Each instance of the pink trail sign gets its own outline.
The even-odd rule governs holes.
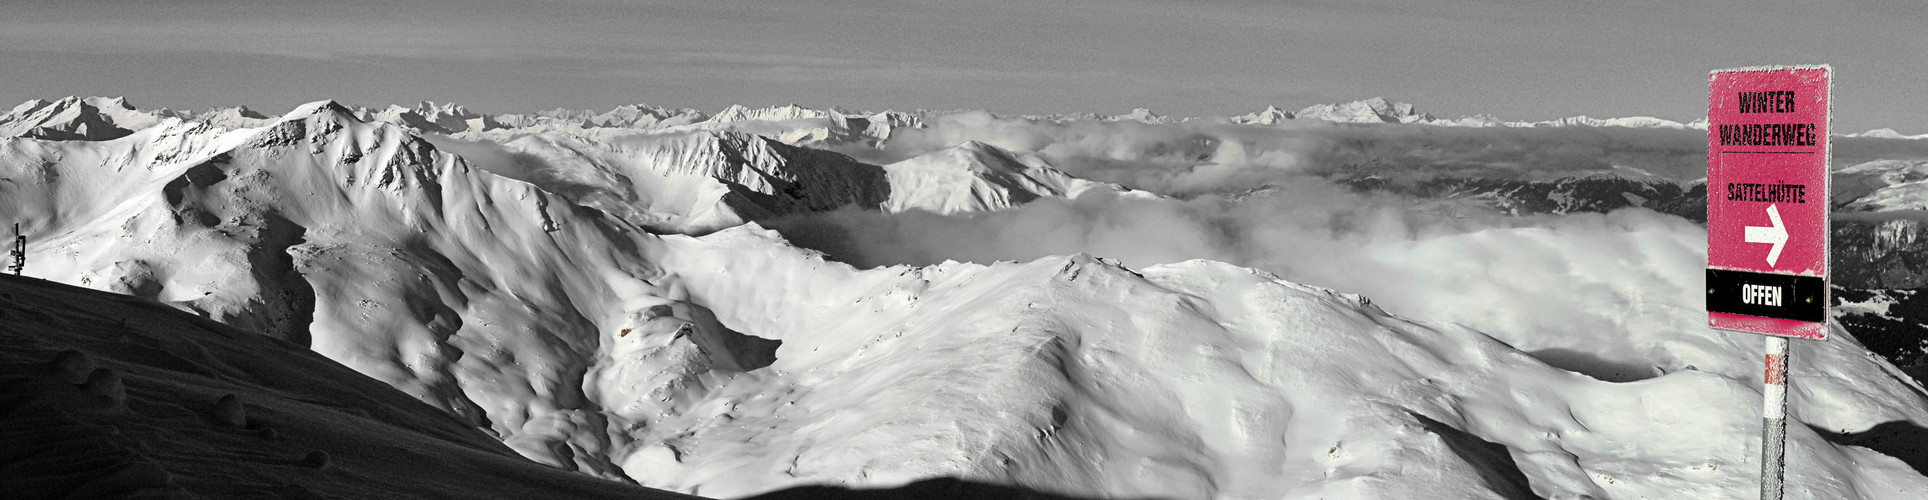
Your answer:
[[[1707,304],[1710,326],[1720,329],[1813,340],[1825,339],[1828,302],[1830,117],[1831,113],[1831,70],[1827,65],[1719,70],[1710,74],[1708,144],[1708,235]]]

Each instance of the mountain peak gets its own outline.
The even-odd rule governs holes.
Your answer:
[[[1424,122],[1433,120],[1432,116],[1416,112],[1412,103],[1392,102],[1382,97],[1375,96],[1367,99],[1343,103],[1314,105],[1301,109],[1294,117],[1345,123],[1407,123]]]
[[[732,105],[719,112],[707,120],[712,123],[723,123],[739,121],[780,121],[809,118],[823,118],[829,115],[825,111],[807,108],[792,103],[786,105],[763,108],[753,109],[740,105]]]
[[[1154,124],[1169,123],[1171,119],[1145,108],[1140,107],[1127,114],[1108,117],[1112,121],[1137,121],[1143,123]]]
[[[352,109],[332,99],[307,103],[299,106],[282,117],[283,121],[305,119],[318,116],[338,115],[358,122],[362,121]]]
[[[1274,106],[1268,105],[1266,109],[1258,112],[1230,118],[1233,123],[1260,125],[1274,125],[1292,119],[1294,114]]]
[[[981,141],[973,139],[969,140],[952,147],[956,149],[971,151],[994,150],[1002,150],[1002,149]]]
[[[29,100],[0,117],[0,137],[27,137],[46,140],[73,140],[96,141],[116,139],[159,122],[161,118],[155,114],[135,109],[122,98],[68,96],[54,101]]]
[[[125,97],[117,97],[109,98],[96,96],[83,99],[83,102],[100,108],[117,109],[132,111],[138,109],[126,101]]]

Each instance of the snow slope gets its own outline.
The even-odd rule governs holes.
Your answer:
[[[599,481],[532,463],[461,420],[298,346],[209,321],[143,299],[112,295],[28,278],[0,277],[0,379],[0,486],[10,498],[189,498],[207,496],[295,498],[526,498],[564,496],[575,498],[695,498],[611,481]]]
[[[301,107],[266,127],[236,130],[175,120],[117,140],[84,143],[10,139],[4,141],[0,213],[22,224],[31,240],[29,274],[162,301],[215,319],[304,345],[483,427],[534,459],[607,477],[621,475],[611,461],[627,443],[611,439],[606,430],[631,424],[612,421],[585,386],[611,347],[599,338],[648,339],[666,349],[640,375],[687,374],[625,386],[623,394],[685,391],[684,384],[724,380],[767,361],[771,344],[706,323],[703,306],[681,302],[677,290],[647,281],[660,273],[639,249],[650,235],[627,221],[514,180],[483,172],[390,124],[364,122],[338,103],[319,102]],[[795,148],[753,136],[694,133],[660,148],[635,147],[636,157],[699,179],[725,177],[769,191],[781,179],[823,179],[830,167],[791,161],[778,154],[841,156]],[[796,193],[802,197],[881,196],[886,189],[827,182]],[[692,325],[699,335],[688,336],[676,325]],[[618,335],[625,328],[641,328],[646,334]]]
[[[1848,211],[1884,212],[1919,210],[1928,210],[1928,160],[1877,160],[1835,170],[1834,175],[1840,187],[1835,188],[1837,195],[1845,195],[1843,200],[1836,200],[1837,206]]]
[[[1086,256],[1054,257],[1028,263],[855,270],[806,251],[785,250],[776,235],[748,225],[700,238],[668,237],[664,263],[695,301],[709,304],[723,326],[783,340],[770,371],[736,379],[694,406],[707,411],[655,432],[667,439],[630,456],[624,467],[642,483],[726,496],[791,481],[898,481],[945,473],[1084,494],[1189,498],[1510,498],[1525,493],[1558,498],[1752,498],[1759,412],[1757,338],[1704,331],[1669,332],[1698,366],[1663,366],[1659,376],[1612,383],[1554,367],[1478,331],[1393,317],[1351,295],[1290,283],[1256,271],[1202,260],[1133,270]],[[1920,388],[1836,330],[1834,342],[1797,345],[1797,416],[1812,426],[1790,429],[1794,498],[1908,498],[1928,491],[1928,480],[1899,460],[1835,442],[1818,430],[1859,432],[1885,425],[1915,428],[1928,419]]]
[[[584,408],[579,381],[601,345],[584,334],[639,291],[634,275],[652,272],[631,253],[637,232],[526,184],[477,171],[391,125],[362,122],[337,103],[320,102],[298,108],[267,128],[235,130],[176,123],[103,143],[56,143],[14,138],[5,145],[5,213],[29,233],[29,275],[155,299],[214,319],[303,345],[488,430],[525,454],[567,468],[616,477],[595,438],[571,444],[573,427],[603,425],[597,408]]]

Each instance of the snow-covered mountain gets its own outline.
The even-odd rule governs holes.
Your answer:
[[[451,103],[437,103],[425,101],[412,108],[393,105],[379,111],[358,110],[357,114],[360,119],[367,121],[380,121],[403,126],[424,132],[450,134],[473,130],[487,130],[505,127],[492,116],[474,112],[463,106]]]
[[[583,206],[595,208],[656,232],[702,234],[752,221],[851,206],[895,212],[914,210],[947,213],[999,210],[1042,197],[1072,198],[1093,187],[1125,193],[1125,188],[1070,177],[1037,154],[1012,152],[974,141],[887,165],[870,165],[838,153],[792,145],[770,138],[736,131],[701,130],[630,135],[609,143],[589,140],[578,134],[553,132],[514,136],[499,145],[506,154],[476,160],[479,167],[533,184]]]
[[[716,326],[702,306],[683,302],[674,280],[667,282],[642,248],[651,236],[614,211],[611,218],[592,206],[622,207],[615,201],[558,180],[586,171],[554,171],[540,178],[564,196],[476,169],[392,124],[361,121],[353,110],[330,101],[301,107],[263,128],[234,130],[175,119],[116,140],[83,143],[12,139],[5,142],[2,214],[21,223],[32,241],[30,275],[159,300],[213,319],[304,345],[481,426],[533,459],[605,477],[622,477],[614,462],[626,441],[600,437],[613,430],[596,387],[581,384],[613,349],[601,336],[665,343],[648,347],[647,364],[628,368],[644,379],[613,378],[609,396],[630,407],[648,391],[685,392],[689,383],[716,383],[768,361],[770,344]],[[626,148],[641,179],[727,180],[734,193],[749,207],[832,208],[857,196],[879,197],[862,203],[875,208],[889,190],[881,170],[828,152],[810,151],[743,134],[701,133]],[[655,186],[629,195],[674,196],[685,186]],[[834,175],[837,168],[868,169],[871,177]],[[677,317],[696,331],[656,328]],[[1005,169],[985,173],[1023,176],[1025,172]],[[632,327],[651,332],[632,336],[621,332]]]
[[[584,122],[598,127],[625,128],[671,127],[691,124],[708,120],[709,116],[700,111],[686,108],[672,109],[644,104],[621,105],[607,112],[589,117]]]
[[[595,208],[655,231],[702,233],[770,217],[854,205],[872,209],[883,203],[891,190],[883,170],[837,153],[793,146],[762,136],[730,131],[697,131],[636,136],[614,143],[593,142],[571,134],[551,133],[523,136],[500,144],[510,154],[497,161],[484,161],[480,166],[539,186],[583,206]]]
[[[714,123],[723,123],[745,121],[781,121],[818,118],[824,118],[828,116],[828,111],[801,107],[795,104],[790,104],[766,108],[750,108],[739,105],[733,105],[722,110],[711,117],[707,122]]]
[[[576,333],[590,322],[582,313],[619,299],[600,276],[606,272],[648,272],[637,264],[588,266],[634,242],[623,231],[568,217],[576,208],[528,184],[482,173],[392,125],[363,122],[338,103],[323,102],[302,106],[268,127],[227,131],[204,124],[173,122],[108,142],[52,143],[17,138],[6,143],[6,214],[24,226],[32,242],[29,275],[159,300],[224,322],[301,344],[492,432],[524,454],[557,465],[610,477],[620,476],[591,440],[571,450],[557,420],[600,422],[594,410],[583,410],[578,381],[597,343]]]
[[[1406,123],[1429,122],[1435,119],[1431,115],[1416,112],[1413,104],[1388,102],[1384,97],[1376,97],[1365,100],[1334,104],[1323,104],[1308,106],[1293,114],[1294,119],[1305,119],[1344,123]]]
[[[31,100],[21,104],[5,114],[0,114],[0,137],[27,137],[51,140],[106,140],[120,137],[157,123],[160,118],[156,114],[139,110],[128,104],[124,98],[91,97],[87,98],[67,97],[53,101]]]
[[[1838,288],[1833,290],[1837,303],[1832,310],[1835,317],[1843,326],[1857,332],[1857,339],[1863,341],[1870,350],[1909,368],[1904,368],[1918,380],[1928,377],[1928,371],[1921,368],[1928,365],[1928,339],[1917,333],[1928,326],[1918,318],[1928,317],[1928,287],[1910,288]]]
[[[274,117],[267,116],[245,106],[212,109],[193,115],[180,114],[176,116],[188,120],[204,122],[214,126],[231,129],[252,128],[257,128],[270,125],[274,122]]]
[[[918,114],[890,111],[867,113],[848,113],[837,109],[821,110],[805,108],[793,104],[767,108],[729,107],[712,116],[693,109],[671,109],[646,105],[628,105],[600,114],[584,111],[557,110],[530,115],[496,115],[488,126],[459,129],[419,129],[474,140],[508,142],[520,136],[561,133],[591,141],[606,142],[640,135],[701,132],[754,134],[769,137],[790,145],[820,147],[847,145],[874,147],[889,139],[896,130],[922,127]],[[399,125],[413,126],[403,120],[386,120]]]
[[[1295,112],[1288,112],[1271,105],[1266,110],[1228,118],[1231,123],[1258,125],[1277,125],[1294,120],[1317,121],[1350,124],[1414,124],[1461,127],[1509,127],[1520,128],[1543,127],[1615,127],[1681,129],[1706,129],[1704,119],[1684,124],[1679,122],[1651,117],[1597,118],[1578,116],[1542,121],[1509,121],[1485,114],[1445,118],[1418,111],[1413,104],[1390,101],[1382,96],[1363,100],[1307,106]]]
[[[6,393],[0,405],[1,481],[9,498],[172,498],[206,496],[313,498],[539,497],[681,499],[693,497],[611,481],[597,481],[531,462],[468,423],[300,346],[214,322],[138,298],[119,296],[37,280],[0,274],[0,382]]]
[[[1524,332],[1501,332],[1390,314],[1359,295],[1292,282],[1262,271],[1204,260],[1132,267],[1081,253],[1026,261],[856,268],[794,245],[756,223],[759,218],[841,208],[967,213],[1115,188],[1068,175],[1046,154],[965,141],[880,166],[735,128],[638,131],[595,138],[564,130],[455,132],[476,154],[454,155],[413,127],[366,119],[361,111],[324,100],[253,127],[234,128],[173,116],[109,141],[0,138],[0,220],[20,221],[28,236],[27,276],[138,296],[306,347],[493,435],[517,454],[563,469],[685,493],[733,497],[812,483],[886,487],[924,478],[954,477],[1072,495],[1197,498],[1751,497],[1755,490],[1760,381],[1758,339],[1702,329],[1697,284],[1630,291],[1603,306],[1663,327],[1614,330],[1572,324],[1557,345],[1598,345],[1594,353],[1563,352]],[[1836,328],[1831,342],[1797,343],[1790,448],[1790,481],[1815,498],[1906,498],[1928,491],[1906,444],[1928,420],[1922,386]],[[1442,245],[1552,237],[1528,226],[1442,237]],[[220,399],[161,376],[135,385]],[[94,346],[141,359],[165,358],[133,346]],[[8,298],[7,314],[56,309]],[[1515,307],[1475,296],[1467,307]]]
[[[1037,154],[1015,153],[980,142],[970,141],[954,147],[883,166],[890,188],[890,196],[881,206],[887,212],[918,210],[947,214],[991,211],[1011,208],[1042,197],[1075,198],[1088,190],[1097,189],[1126,192],[1122,187],[1075,178],[1053,167]]]
[[[1846,211],[1875,212],[1928,210],[1928,159],[1915,160],[1880,160],[1863,163],[1835,170],[1832,176],[1835,180],[1836,206]]]
[[[625,104],[606,111],[557,109],[532,113],[484,114],[456,103],[422,102],[410,107],[392,105],[378,110],[354,108],[355,114],[366,121],[382,121],[422,132],[448,135],[512,130],[523,134],[565,130],[599,139],[643,132],[707,130],[742,131],[772,137],[794,145],[831,146],[856,143],[874,146],[890,138],[892,129],[921,128],[924,122],[952,112],[925,110],[910,111],[856,112],[833,108],[816,109],[793,104],[757,108],[734,104],[711,113],[689,108],[671,108],[647,104]],[[1356,124],[1414,124],[1460,127],[1613,127],[1705,130],[1705,118],[1686,123],[1651,117],[1594,118],[1583,115],[1543,121],[1511,121],[1485,114],[1445,118],[1418,111],[1414,104],[1374,97],[1355,101],[1308,105],[1295,112],[1272,106],[1254,113],[1221,118],[1181,118],[1165,116],[1141,107],[1120,116],[1089,113],[1025,116],[1031,119],[1060,122],[1092,121],[1103,122],[1131,121],[1163,125],[1203,120],[1229,123],[1272,126],[1296,121]],[[135,109],[122,99],[69,97],[54,101],[28,101],[0,118],[0,135],[38,134],[42,138],[101,140],[116,137],[155,123],[162,117],[205,120],[233,128],[260,125],[247,121],[268,118],[244,107],[211,109],[200,113]],[[1838,135],[1851,138],[1906,139],[1928,138],[1928,134],[1910,136],[1886,128]],[[217,121],[215,115],[234,115]]]
[[[1295,114],[1270,105],[1264,110],[1230,118],[1229,121],[1233,123],[1255,125],[1276,125],[1292,119]]]
[[[1880,128],[1863,132],[1846,134],[1845,137],[1859,137],[1885,139],[1928,139],[1928,134],[1908,135],[1902,134],[1891,128]]]
[[[1617,127],[1682,129],[1693,128],[1706,129],[1705,123],[1687,124],[1659,118],[1639,116],[1635,117],[1613,118],[1602,119],[1583,116],[1577,116],[1548,121],[1525,123],[1506,122],[1505,126],[1539,126],[1562,127]]]
[[[1928,288],[1928,216],[1917,212],[1896,214],[1837,214],[1832,230],[1833,239],[1830,243],[1835,263],[1833,273],[1834,283],[1852,288],[1873,289],[1901,289]],[[1928,323],[1928,316],[1911,317],[1912,321]]]
[[[1389,191],[1423,199],[1472,201],[1510,215],[1564,214],[1590,212],[1599,214],[1630,207],[1643,207],[1670,213],[1677,208],[1705,207],[1704,186],[1696,197],[1690,186],[1642,172],[1617,171],[1577,174],[1548,179],[1516,179],[1481,177],[1452,177],[1444,176],[1413,180],[1389,179],[1375,175],[1352,176],[1338,179],[1342,184],[1364,191]]]

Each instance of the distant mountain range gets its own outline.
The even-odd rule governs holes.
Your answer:
[[[429,133],[448,134],[502,130],[555,128],[574,129],[686,130],[722,127],[730,123],[819,121],[825,125],[815,140],[887,139],[892,128],[916,127],[931,117],[952,112],[934,110],[855,112],[837,108],[813,109],[792,104],[760,108],[732,105],[712,114],[689,108],[669,108],[645,104],[624,105],[602,112],[558,108],[541,112],[491,114],[474,111],[459,104],[424,101],[413,106],[392,105],[379,109],[350,107],[350,113],[364,121],[381,121]],[[1079,114],[1025,115],[1040,120],[1136,121],[1146,123],[1220,122],[1253,125],[1316,122],[1359,124],[1415,124],[1462,127],[1615,127],[1681,129],[1706,129],[1705,118],[1686,123],[1651,117],[1599,118],[1579,116],[1543,121],[1507,121],[1486,114],[1444,119],[1418,110],[1414,105],[1377,97],[1351,102],[1311,105],[1292,112],[1276,107],[1233,117],[1172,118],[1141,108],[1123,115]],[[0,116],[0,136],[25,136],[56,140],[80,139],[95,140],[111,139],[156,123],[161,117],[199,120],[235,128],[257,126],[270,118],[244,106],[191,112],[165,109],[143,110],[130,105],[124,98],[68,97],[51,101],[31,100]],[[1905,136],[1888,127],[1864,132],[1836,134],[1845,137],[1884,139],[1928,139],[1928,134]],[[774,137],[794,144],[810,133],[796,129],[791,137]]]

